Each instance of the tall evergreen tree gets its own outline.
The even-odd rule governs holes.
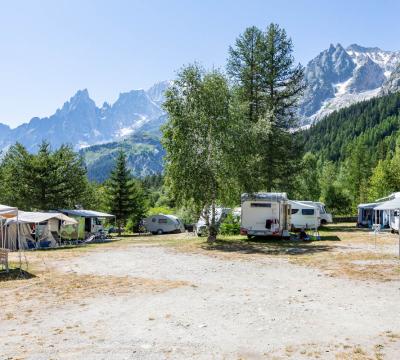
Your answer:
[[[2,190],[1,195],[4,202],[15,205],[24,210],[44,210],[73,207],[77,205],[85,205],[85,200],[89,185],[86,176],[86,171],[81,157],[77,154],[68,146],[63,146],[55,151],[52,151],[48,143],[44,141],[39,147],[38,154],[31,154],[20,144],[16,144],[9,149],[0,165],[2,176]]]
[[[127,161],[125,153],[121,150],[118,154],[115,166],[106,184],[107,200],[110,211],[115,216],[119,235],[121,234],[122,229],[125,225],[129,217],[134,213],[135,205],[135,185],[130,172],[127,166]]]
[[[287,37],[285,30],[274,24],[270,24],[265,33],[253,27],[248,29],[237,39],[235,47],[231,48],[227,70],[237,87],[241,98],[249,106],[248,117],[250,127],[256,121],[247,146],[252,148],[248,152],[250,164],[246,170],[247,174],[251,171],[255,184],[244,184],[249,188],[264,188],[269,191],[276,190],[287,190],[291,186],[290,181],[300,161],[301,152],[298,144],[289,130],[296,126],[296,108],[299,97],[304,89],[303,76],[303,68],[299,65],[295,65],[292,53],[293,47],[291,39]]]

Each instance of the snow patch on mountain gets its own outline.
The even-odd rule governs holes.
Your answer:
[[[368,100],[373,97],[382,95],[384,89],[392,89],[396,87],[387,83],[395,84],[397,79],[393,79],[392,73],[396,71],[397,67],[400,63],[400,51],[385,51],[375,47],[363,47],[354,43],[345,49],[338,44],[322,52],[315,58],[309,62],[305,70],[305,76],[307,87],[300,104],[300,114],[303,126],[314,122],[334,111],[360,101]]]

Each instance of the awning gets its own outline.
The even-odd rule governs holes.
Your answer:
[[[40,212],[32,212],[18,211],[18,222],[23,223],[40,223],[45,222],[51,219],[56,219],[64,222],[64,225],[74,225],[78,223],[76,220],[61,213],[54,213],[48,212],[50,213]],[[7,221],[8,223],[17,222],[17,217],[15,216]]]
[[[370,203],[360,204],[359,203],[358,208],[368,209],[372,209],[381,204],[383,203],[381,202],[378,202],[374,203]]]
[[[109,214],[95,211],[91,210],[67,210],[63,209],[61,210],[57,210],[59,211],[70,216],[74,216],[88,218],[113,218],[116,216]]]
[[[16,207],[12,207],[4,205],[0,205],[0,217],[7,218],[11,218],[18,215],[18,210]]]
[[[388,201],[382,203],[375,207],[374,210],[395,210],[400,209],[400,198],[395,198],[395,199]]]

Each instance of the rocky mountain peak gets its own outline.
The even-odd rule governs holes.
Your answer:
[[[382,51],[380,48],[376,47],[364,47],[357,44],[352,44],[346,48],[346,51],[351,51],[363,53],[370,52],[378,52]]]

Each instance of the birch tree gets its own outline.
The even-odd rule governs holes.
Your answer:
[[[165,163],[166,183],[177,204],[184,205],[188,203],[194,203],[198,209],[203,209],[209,233],[208,242],[215,241],[217,232],[216,223],[216,207],[219,201],[226,201],[233,187],[232,167],[228,153],[231,146],[232,123],[230,117],[230,92],[227,81],[223,75],[217,71],[206,72],[199,66],[195,64],[183,68],[179,73],[174,83],[166,93],[166,99],[164,106],[170,118],[163,129],[163,144],[166,151]]]

